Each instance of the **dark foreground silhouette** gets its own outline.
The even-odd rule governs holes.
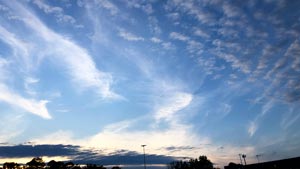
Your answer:
[[[224,167],[224,169],[300,169],[300,157],[295,157],[297,158],[292,158],[280,160],[265,162],[253,164],[246,165],[236,164],[231,162],[229,165]]]
[[[201,156],[197,159],[191,159],[188,161],[175,161],[169,164],[168,169],[213,169],[213,163],[205,156]]]
[[[25,164],[27,165],[21,165],[14,162],[7,162],[3,164],[3,169],[107,169],[102,165],[91,164],[81,165],[75,164],[72,162],[65,162],[52,160],[50,161],[46,164],[41,157],[35,157],[29,162]],[[191,159],[188,161],[174,161],[170,163],[167,167],[169,169],[214,169],[213,167],[213,163],[205,156],[201,156],[197,159]],[[118,166],[115,166],[110,169],[122,169]]]
[[[27,165],[21,165],[14,162],[7,162],[3,164],[3,169],[46,169],[44,168],[49,169],[107,169],[102,165],[91,164],[81,165],[75,164],[72,162],[64,162],[52,160],[46,164],[43,160],[43,159],[39,157],[35,157],[29,162],[25,164]],[[110,169],[122,169],[118,166],[115,166]]]

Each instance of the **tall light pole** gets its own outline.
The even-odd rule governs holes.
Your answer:
[[[246,155],[244,154],[243,153],[242,157],[244,160],[245,166],[246,164]]]
[[[240,164],[243,165],[241,156],[243,155],[241,154],[239,154],[240,160]]]
[[[145,146],[147,145],[140,145],[143,147],[144,159],[144,169],[146,169],[146,163],[145,150]]]

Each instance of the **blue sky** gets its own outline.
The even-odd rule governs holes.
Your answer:
[[[257,162],[256,155],[261,154],[261,161],[266,161],[299,156],[300,146],[300,111],[300,30],[300,1],[270,0],[236,1],[206,0],[192,1],[168,0],[164,1],[152,0],[135,0],[53,1],[26,0],[22,1],[0,1],[0,113],[1,117],[0,132],[1,149],[10,150],[0,152],[2,161],[13,160],[23,162],[31,158],[32,154],[15,155],[29,146],[45,159],[68,160],[92,160],[95,156],[114,157],[119,155],[139,157],[142,152],[141,144],[147,144],[146,152],[154,157],[147,162],[155,164],[167,163],[170,158],[195,157],[206,155],[218,166],[226,165],[231,161],[239,163],[238,153],[247,154],[247,162],[252,163]],[[45,155],[38,149],[44,146],[50,149],[54,147],[61,151],[72,149],[75,153],[48,153],[45,148]]]

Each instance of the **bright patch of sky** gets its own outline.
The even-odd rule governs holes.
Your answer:
[[[298,156],[300,149],[300,114],[300,13],[299,9],[300,1],[277,0],[229,1],[214,0],[186,1],[175,0],[161,1],[157,0],[145,1],[126,0],[60,1],[28,0],[30,1],[0,1],[0,115],[2,121],[0,125],[0,141],[8,145],[22,144],[29,142],[35,145],[73,145],[85,150],[99,150],[103,155],[125,151],[142,153],[141,144],[146,144],[148,154],[176,157],[195,157],[206,154],[216,165],[222,166],[232,161],[239,163],[238,153],[247,154],[248,163],[256,163],[256,154],[262,154],[260,161],[273,160]],[[73,159],[72,154],[61,158]]]

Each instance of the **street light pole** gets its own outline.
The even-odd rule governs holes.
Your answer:
[[[245,165],[247,165],[246,162],[246,155],[244,154],[243,153],[242,157],[244,160]]]
[[[239,154],[240,160],[240,164],[243,165],[241,156],[243,155],[241,154]]]
[[[145,146],[147,145],[140,145],[143,147],[144,159],[144,169],[146,169],[146,163],[145,150]]]

